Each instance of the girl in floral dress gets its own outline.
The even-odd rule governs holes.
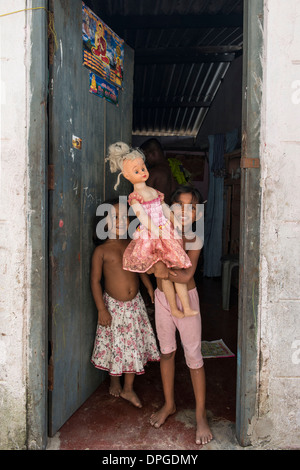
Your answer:
[[[149,320],[144,302],[139,291],[139,274],[123,270],[122,265],[123,254],[130,240],[126,237],[129,222],[126,204],[119,204],[118,199],[109,203],[105,204],[108,214],[105,220],[106,240],[98,245],[93,254],[91,272],[91,287],[94,299],[98,312],[98,322],[93,352],[91,360],[95,367],[110,372],[110,394],[120,396],[140,408],[142,405],[133,388],[135,374],[144,374],[144,367],[148,361],[159,361],[159,354],[154,334]],[[153,289],[151,282],[147,274],[141,274],[141,279],[147,289],[152,301],[154,300]],[[124,386],[121,386],[120,378],[124,373]],[[102,291],[101,281],[105,283]]]

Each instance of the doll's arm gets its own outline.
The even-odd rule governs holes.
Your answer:
[[[159,238],[160,234],[160,229],[154,224],[152,220],[147,214],[140,203],[136,200],[132,200],[131,205],[132,209],[142,225],[146,227],[155,237],[155,238]]]
[[[182,229],[182,227],[180,221],[176,218],[174,214],[170,208],[166,203],[162,202],[162,209],[165,216],[172,224],[174,227],[180,230]]]

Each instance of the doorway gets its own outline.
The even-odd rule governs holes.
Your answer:
[[[103,161],[97,159],[95,148],[99,147],[99,140],[88,137],[88,129],[95,125],[92,100],[88,100],[87,112],[83,114],[79,112],[78,96],[83,96],[83,86],[87,87],[86,79],[80,77],[80,63],[69,62],[67,67],[66,61],[73,56],[62,54],[57,54],[57,82],[53,89],[52,125],[50,147],[50,165],[53,165],[57,192],[56,200],[50,188],[50,204],[57,209],[57,214],[50,214],[51,231],[57,236],[57,242],[50,243],[50,261],[52,272],[49,285],[51,332],[61,318],[61,323],[56,335],[50,337],[50,365],[54,356],[54,343],[57,339],[58,349],[56,354],[64,369],[68,368],[72,377],[71,382],[58,374],[50,387],[50,397],[54,392],[55,382],[60,381],[65,391],[65,399],[61,401],[63,409],[69,408],[68,415],[72,413],[97,386],[100,377],[81,377],[80,366],[83,359],[75,356],[83,341],[91,342],[91,337],[84,332],[82,312],[91,309],[81,288],[84,282],[84,273],[88,271],[86,254],[92,249],[89,240],[89,230],[83,235],[82,227],[88,223],[88,219],[95,205],[88,205],[91,200],[99,204],[103,199],[108,182],[108,173],[103,165]],[[237,414],[236,431],[241,445],[247,445],[249,421],[255,413],[256,381],[256,365],[257,353],[256,349],[258,288],[257,252],[253,248],[253,240],[258,247],[259,235],[259,174],[256,167],[249,167],[244,159],[242,170],[241,223],[240,251],[242,255],[240,259],[239,300],[238,362],[237,381]],[[249,130],[254,115],[256,115],[255,125],[257,129],[257,106],[251,92],[251,82],[254,73],[248,69],[248,57],[253,56],[259,77],[261,72],[258,62],[258,51],[262,44],[261,31],[257,34],[252,34],[259,29],[253,18],[262,20],[263,2],[259,1],[251,5],[247,0],[244,4],[244,75],[243,90],[249,90],[243,108],[242,158],[257,159],[259,155],[258,140]],[[55,2],[52,7],[55,14],[55,29],[63,34],[65,21],[69,22],[68,36],[60,44],[64,50],[73,51],[82,48],[81,39],[69,33],[78,30],[81,6],[75,15],[73,2]],[[121,135],[124,139],[131,138],[127,125],[126,130],[119,129],[115,133],[116,109],[110,117],[108,107],[104,101],[101,112],[103,118],[97,122],[97,136],[102,125],[101,147],[104,155],[108,141],[107,130],[112,132],[110,138]],[[70,139],[73,135],[80,137],[84,145],[89,145],[88,154],[94,153],[97,171],[82,164],[83,151],[71,150]],[[65,113],[61,116],[62,122],[67,125],[62,136],[62,129],[57,118],[60,105],[65,100],[72,111],[72,116]],[[69,326],[59,304],[64,292],[70,307]],[[66,338],[75,336],[76,340],[68,354],[73,359],[66,363],[62,360],[66,353]],[[92,385],[83,396],[78,386],[67,389],[65,384],[73,382],[77,384],[82,381]],[[74,317],[72,312],[78,311],[78,298],[74,297],[74,291],[69,289],[69,285],[75,286],[75,291],[79,293],[80,312],[77,327],[73,324]],[[101,190],[95,186],[97,180],[103,181]],[[93,320],[90,319],[89,327],[90,333],[94,330]],[[76,243],[69,247],[68,236]],[[77,272],[72,268],[77,261],[79,268]],[[65,195],[65,189],[69,190],[69,201]],[[130,117],[123,120],[128,125]],[[57,290],[55,295],[53,289],[54,283]],[[55,156],[59,157],[57,161],[51,160]],[[67,75],[60,75],[63,69]],[[63,142],[67,142],[67,147],[63,147]],[[89,284],[85,284],[85,293]],[[65,173],[66,179],[60,177]],[[54,427],[50,434],[56,432]],[[66,261],[66,254],[70,262]],[[57,413],[61,416],[61,410]]]

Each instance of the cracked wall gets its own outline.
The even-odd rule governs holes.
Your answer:
[[[284,0],[267,0],[265,4],[265,22],[264,41],[265,45],[261,153],[261,183],[262,191],[260,283],[260,355],[258,416],[252,427],[252,440],[271,446],[283,448],[300,448],[300,412],[299,408],[300,390],[300,293],[299,285],[300,273],[300,161],[299,157],[300,143],[299,123],[300,119],[300,59],[299,55],[300,33],[300,0],[289,1],[288,9]]]

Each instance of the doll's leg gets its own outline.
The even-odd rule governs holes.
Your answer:
[[[162,279],[162,288],[168,302],[170,306],[171,314],[176,317],[178,318],[182,318],[184,317],[184,313],[179,310],[177,306],[176,299],[175,291],[173,282],[172,282],[168,280]]]
[[[199,314],[199,311],[195,310],[193,310],[190,306],[188,291],[187,286],[186,284],[174,283],[175,289],[182,304],[184,313],[184,316],[193,316]]]

